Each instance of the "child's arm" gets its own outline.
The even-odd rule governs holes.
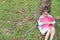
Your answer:
[[[38,24],[39,26],[43,25],[43,23],[38,20]]]
[[[51,22],[49,23],[54,25],[56,22],[55,23],[55,18],[53,22]],[[50,14],[49,16],[53,18]]]
[[[55,24],[55,20],[52,22],[46,22],[46,24],[53,24],[54,25]]]
[[[55,20],[53,22],[49,22],[54,25],[56,23]]]
[[[40,26],[44,24],[46,24],[46,22],[40,22],[40,18],[45,17],[43,15],[41,16],[40,17],[38,21],[38,25]]]

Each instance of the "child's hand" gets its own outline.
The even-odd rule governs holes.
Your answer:
[[[43,24],[48,24],[48,22],[43,22]]]
[[[47,24],[52,24],[49,22],[47,22]]]
[[[43,22],[43,24],[50,24],[50,22],[46,21],[48,22]]]
[[[51,24],[51,22],[47,21],[47,24]]]

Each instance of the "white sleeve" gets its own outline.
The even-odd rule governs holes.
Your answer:
[[[39,17],[38,22],[38,26],[39,26],[43,25],[42,21],[41,23],[39,19],[43,17],[43,15]]]
[[[56,23],[55,20],[52,22],[50,23],[54,25]]]
[[[55,20],[52,22],[50,23],[54,25],[56,23]],[[51,15],[48,16],[53,17]]]
[[[38,20],[38,24],[39,26],[43,25],[43,23]]]

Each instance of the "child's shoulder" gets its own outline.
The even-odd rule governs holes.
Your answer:
[[[45,17],[43,15],[39,15],[41,16],[39,18]]]
[[[52,17],[53,16],[49,14],[48,16]]]

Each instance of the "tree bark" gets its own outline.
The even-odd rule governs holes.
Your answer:
[[[39,0],[38,5],[37,13],[39,17],[42,13],[43,8],[46,6],[50,9],[48,10],[51,11],[51,8],[52,0]]]
[[[28,36],[26,35],[32,32],[31,31],[35,30],[37,26],[37,21],[39,17],[42,13],[43,8],[46,6],[49,8],[50,11],[51,9],[52,0],[39,0],[38,3],[37,11],[34,15],[33,13],[33,17],[36,19],[31,23],[35,24],[35,26],[31,28],[27,31],[26,32],[24,36],[24,37]]]

